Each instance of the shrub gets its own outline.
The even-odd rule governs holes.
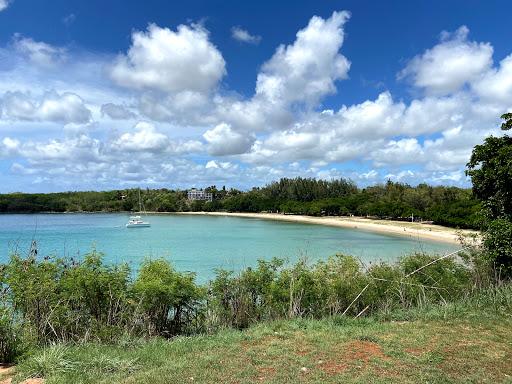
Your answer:
[[[134,280],[127,265],[116,266],[104,263],[101,254],[93,251],[80,262],[56,258],[46,258],[39,261],[32,257],[24,259],[14,255],[8,264],[0,269],[1,298],[0,305],[0,356],[4,360],[13,360],[20,352],[20,335],[41,345],[64,341],[82,342],[93,339],[115,343],[125,337],[156,336],[169,336],[214,330],[220,327],[244,328],[256,322],[286,318],[316,318],[344,314],[351,316],[369,315],[376,312],[448,301],[464,295],[472,285],[474,271],[456,259],[439,259],[435,256],[416,254],[405,257],[395,264],[379,263],[366,267],[353,256],[338,255],[311,265],[304,260],[288,266],[280,259],[260,260],[256,268],[248,268],[238,273],[220,270],[207,287],[197,286],[194,274],[178,272],[165,259],[145,260]],[[473,254],[472,259],[481,259]]]
[[[402,295],[403,304],[410,306],[419,305],[426,301],[430,302],[445,301],[448,299],[453,299],[464,293],[470,282],[470,274],[468,269],[454,258],[449,258],[441,259],[437,256],[422,254],[414,254],[400,259],[399,265],[405,276],[403,280]]]
[[[502,276],[508,277],[512,277],[512,222],[505,219],[498,219],[490,222],[484,234],[483,244],[487,254],[488,261],[495,267],[497,271],[501,272]]]
[[[143,322],[150,335],[172,335],[181,333],[183,326],[189,322],[194,315],[203,293],[194,282],[195,275],[190,273],[180,273],[174,270],[168,262],[162,259],[156,260],[147,260],[143,262],[137,278],[133,286],[133,290],[137,299]]]

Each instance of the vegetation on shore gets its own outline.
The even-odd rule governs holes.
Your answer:
[[[324,355],[340,353],[333,341],[352,346],[351,326],[361,329],[363,346],[378,350],[376,357],[382,359],[375,368],[391,369],[386,358],[412,363],[416,357],[405,358],[384,335],[400,331],[389,320],[428,319],[428,309],[435,308],[434,317],[444,312],[446,317],[485,307],[476,317],[494,316],[495,324],[486,324],[505,335],[505,323],[512,313],[512,290],[508,280],[496,279],[500,274],[478,248],[470,248],[458,259],[417,254],[405,257],[395,264],[378,264],[363,266],[353,257],[340,255],[312,265],[302,262],[287,267],[281,260],[260,261],[258,268],[249,268],[237,274],[220,270],[215,279],[203,286],[195,284],[193,275],[176,271],[165,260],[146,260],[137,275],[131,274],[127,266],[106,265],[94,251],[82,261],[47,258],[40,260],[13,255],[9,263],[1,266],[0,337],[0,361],[19,361],[18,378],[43,377],[59,383],[79,377],[81,382],[96,382],[109,372],[132,382],[162,380],[171,369],[176,378],[191,374],[196,363],[199,370],[212,359],[212,352],[203,355],[199,350],[206,344],[220,350],[232,372],[231,380],[240,375],[248,382],[257,369],[229,363],[229,357],[241,344],[228,345],[234,340],[256,340],[266,346],[251,351],[252,359],[267,361],[262,349],[273,347],[255,330],[240,334],[227,329],[244,329],[262,323],[261,330],[284,327],[286,339],[276,338],[275,351],[285,352],[297,340],[313,340],[316,333],[321,341],[338,335],[317,352],[320,344],[310,346],[314,353],[303,359],[299,357],[293,364],[302,364],[309,370],[315,369],[313,359],[328,359]],[[428,358],[421,367],[426,378],[447,374],[442,370],[427,370]],[[158,374],[144,365],[153,353],[160,357],[148,365],[163,370]],[[298,373],[288,369],[276,377],[276,382],[286,382],[285,378]],[[356,368],[357,363],[339,362],[348,375]],[[271,365],[271,371],[282,369],[289,355]],[[327,373],[321,369],[306,378],[312,382]],[[447,332],[450,327],[438,321],[431,326]],[[413,323],[405,328],[419,332],[423,323]],[[185,364],[184,356],[201,356],[193,363]],[[164,361],[181,353],[185,354],[171,365]],[[423,328],[424,336],[415,335],[424,341],[434,332]],[[209,378],[206,371],[194,374],[205,382]],[[297,326],[307,328],[299,333],[289,331]],[[474,333],[479,329],[476,322],[469,326]],[[441,343],[433,349],[437,354],[445,344]],[[378,333],[364,328],[372,323]],[[486,356],[479,356],[488,365],[492,364]],[[364,375],[374,376],[373,368]],[[435,356],[439,363],[446,357]],[[223,375],[223,370],[214,371],[216,375]],[[351,322],[350,318],[359,318],[360,322]],[[500,348],[509,353],[504,343]],[[169,344],[162,339],[174,339]],[[424,353],[432,353],[431,346]],[[96,356],[87,354],[97,350]]]
[[[389,181],[385,184],[363,188],[359,188],[349,180],[342,179],[330,181],[300,178],[292,179],[281,179],[262,188],[254,188],[247,192],[211,186],[204,189],[213,194],[213,202],[198,201],[188,202],[186,191],[162,189],[147,190],[143,192],[144,204],[148,211],[163,212],[207,211],[254,212],[278,212],[316,216],[331,215],[343,215],[370,216],[392,219],[409,219],[413,216],[419,219],[433,221],[437,224],[462,228],[478,228],[481,204],[473,195],[470,189],[440,186],[434,187],[423,184],[413,187],[406,184]],[[16,193],[0,195],[0,213],[69,212],[98,211],[110,212],[138,210],[138,190],[134,189],[103,192],[68,192],[45,194],[30,194]]]

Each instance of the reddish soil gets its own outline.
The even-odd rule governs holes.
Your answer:
[[[320,369],[329,374],[337,374],[342,373],[355,364],[367,364],[371,358],[378,358],[384,360],[389,359],[383,352],[380,346],[375,343],[367,341],[353,341],[343,346],[338,356],[334,359],[327,359],[320,364],[319,365]]]
[[[258,381],[265,381],[274,376],[275,376],[276,370],[275,368],[271,367],[259,367],[258,370]]]

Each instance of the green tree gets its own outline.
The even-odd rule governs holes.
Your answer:
[[[487,252],[487,257],[501,276],[512,276],[512,222],[504,219],[498,219],[492,221],[489,225],[487,230],[484,235],[484,246]]]
[[[486,209],[487,222],[485,224],[486,230],[483,244],[490,262],[495,268],[503,272],[507,276],[512,276],[512,142],[512,138],[506,134],[502,137],[490,137],[485,140],[484,144],[475,146],[471,158],[467,165],[468,169],[466,173],[472,178],[474,194],[483,201],[483,205]],[[504,121],[501,126],[502,130],[508,130],[512,128],[512,113],[507,113],[501,116]]]
[[[471,177],[473,185],[473,191],[476,197],[482,200],[490,219],[505,218],[511,221],[512,217],[512,137],[505,135],[501,137],[490,136],[485,140],[484,144],[475,146],[472,153],[470,160],[467,164],[466,174]],[[512,113],[508,113],[501,116],[505,121],[501,127],[504,131],[512,128]]]

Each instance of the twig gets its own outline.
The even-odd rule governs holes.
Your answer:
[[[371,305],[367,305],[363,310],[359,312],[359,314],[355,317],[356,319],[362,315],[370,306]]]
[[[444,259],[460,252],[469,249],[467,248],[463,248],[459,250],[448,254],[443,256],[428,263],[408,274],[404,277],[406,278],[427,267],[435,263],[440,260]]]
[[[356,297],[349,305],[345,310],[342,315],[345,315],[346,313],[350,308],[364,292],[369,286],[370,284],[369,282]]]
[[[442,287],[425,285],[423,284],[419,284],[401,281],[397,280],[393,280],[381,278],[377,278],[372,276],[370,276],[373,280],[380,281],[382,281],[396,283],[408,285],[421,287],[426,288],[438,289],[442,289],[446,290],[446,288]]]

